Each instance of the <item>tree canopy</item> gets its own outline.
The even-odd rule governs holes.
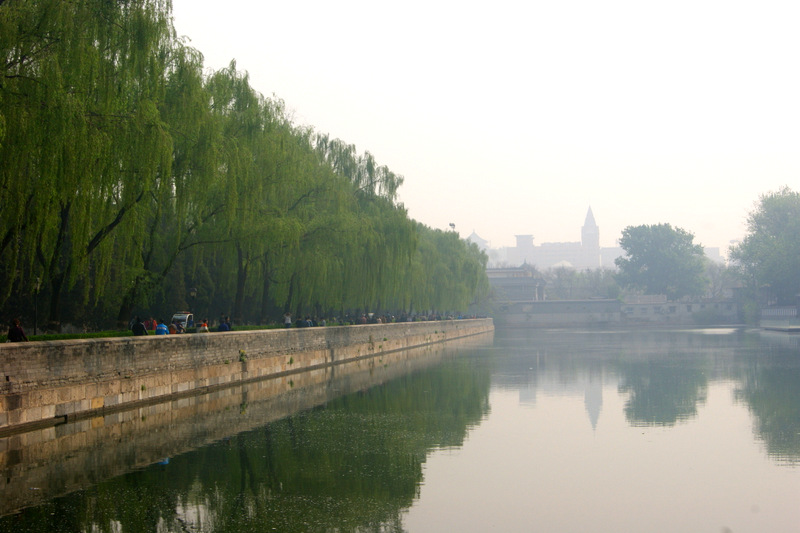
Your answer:
[[[162,317],[183,308],[208,317],[231,313],[235,321],[263,322],[289,311],[300,314],[374,310],[461,311],[485,289],[485,256],[465,241],[414,222],[395,196],[403,178],[352,145],[293,123],[282,100],[257,93],[235,62],[218,71],[206,71],[201,54],[175,36],[169,0],[110,2],[103,0],[8,0],[0,5],[0,178],[0,273],[5,281],[0,297],[4,316],[30,315],[40,302],[52,330],[64,322],[94,327],[126,322],[135,313]]]
[[[620,244],[626,255],[616,259],[615,263],[619,269],[617,277],[619,284],[652,294],[665,294],[671,301],[687,296],[698,296],[704,292],[706,284],[704,273],[704,252],[702,246],[693,242],[694,235],[680,228],[674,228],[669,224],[629,226],[623,230]]]
[[[785,187],[779,190],[762,195],[747,218],[747,234],[741,243],[731,248],[730,257],[736,267],[752,287],[756,289],[767,288],[770,298],[780,304],[795,304],[800,290],[800,237],[800,194]]]

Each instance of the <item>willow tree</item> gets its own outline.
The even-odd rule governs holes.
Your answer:
[[[269,306],[306,310],[408,307],[423,300],[435,306],[457,306],[475,283],[470,269],[475,262],[461,245],[437,241],[428,230],[410,220],[395,196],[403,179],[366,152],[360,155],[353,145],[293,125],[280,100],[264,98],[251,87],[247,75],[236,70],[236,63],[205,77],[201,54],[175,39],[168,0],[73,0],[6,0],[0,10],[0,52],[4,58],[0,96],[0,268],[6,282],[0,301],[34,290],[39,278],[49,287],[51,323],[60,324],[61,298],[67,290],[89,308],[117,311],[118,322],[125,322],[137,306],[183,304],[187,283],[204,283],[205,302],[233,308],[238,320],[249,310],[263,318]],[[421,286],[432,292],[424,296],[411,296]]]
[[[298,170],[297,157],[293,149],[292,135],[282,102],[265,98],[250,86],[248,75],[237,71],[235,61],[228,67],[211,75],[207,83],[210,99],[211,114],[219,121],[221,132],[217,172],[223,189],[219,194],[228,205],[219,221],[221,231],[226,237],[226,243],[219,248],[223,256],[223,271],[236,273],[233,282],[233,318],[238,321],[243,319],[245,307],[258,299],[263,292],[259,283],[254,280],[253,274],[262,274],[265,256],[299,233],[286,218],[280,197],[291,194],[304,181],[302,174],[291,174],[289,170]]]
[[[124,4],[99,0],[67,2],[45,1],[34,2],[7,2],[0,11],[3,31],[2,54],[6,59],[0,104],[5,133],[0,150],[2,161],[2,205],[15,207],[3,212],[3,242],[14,243],[3,268],[13,283],[24,271],[31,275],[18,281],[29,286],[34,276],[43,277],[50,287],[50,323],[57,328],[60,323],[61,294],[83,276],[90,276],[93,282],[85,284],[97,299],[105,293],[111,262],[135,230],[129,219],[159,175],[169,172],[171,141],[160,120],[157,107],[163,92],[163,58],[173,39],[167,0],[133,0]]]
[[[277,220],[282,221],[283,240],[273,241],[280,246],[265,250],[263,261],[270,266],[271,274],[267,281],[271,284],[269,299],[286,311],[297,313],[329,305],[341,285],[338,276],[341,256],[339,250],[342,240],[349,232],[350,210],[348,204],[349,184],[318,158],[310,143],[313,133],[309,128],[295,128],[287,144],[292,154],[292,165],[282,165],[277,173],[278,181],[273,193],[271,205]]]
[[[395,203],[397,190],[404,179],[378,163],[369,151],[359,155],[354,145],[320,134],[313,139],[315,151],[322,162],[336,174],[348,181],[350,201],[346,237],[340,246],[340,281],[339,305],[341,310],[350,309],[354,310],[383,309],[403,300],[400,294],[401,273],[409,266],[416,241],[413,226],[404,209]]]
[[[260,178],[263,182],[258,206],[257,229],[251,240],[254,262],[259,274],[255,280],[250,295],[254,304],[258,303],[258,310],[254,312],[262,322],[268,321],[269,309],[280,308],[285,312],[291,308],[295,299],[292,295],[291,280],[295,273],[299,251],[306,241],[317,233],[309,225],[308,220],[316,215],[326,216],[322,207],[322,200],[336,201],[318,166],[311,156],[308,142],[310,130],[304,127],[295,127],[288,118],[282,101],[270,99],[265,101],[268,114],[266,142],[267,164],[260,169]]]
[[[464,311],[477,299],[485,295],[488,290],[488,282],[485,272],[487,257],[477,246],[459,238],[456,233],[437,230],[418,224],[419,242],[406,283],[409,288],[413,309],[417,311],[437,310],[442,311]]]
[[[346,249],[348,259],[342,285],[345,291],[342,300],[343,308],[361,311],[399,309],[403,307],[404,275],[411,263],[411,259],[417,244],[417,237],[413,223],[408,218],[404,209],[385,198],[375,197],[361,197],[357,203],[356,217],[357,222],[348,235],[349,241]]]
[[[373,196],[382,197],[394,202],[396,198],[397,191],[403,182],[403,177],[394,173],[384,165],[378,165],[373,155],[367,152],[359,156],[355,146],[338,139],[330,139],[329,135],[319,134],[313,138],[314,147],[318,155],[334,172],[350,181],[354,186],[356,191],[367,196]]]
[[[226,236],[215,230],[214,221],[227,209],[228,204],[218,167],[222,128],[211,114],[209,108],[210,96],[206,88],[202,70],[202,56],[192,48],[176,44],[170,52],[166,66],[165,93],[159,112],[173,141],[170,172],[160,175],[153,185],[141,206],[138,227],[135,251],[125,263],[118,265],[120,279],[124,281],[123,296],[117,315],[118,323],[128,321],[134,307],[152,302],[153,293],[164,284],[181,254],[201,244],[224,240]],[[183,296],[183,280],[170,280],[169,289]]]

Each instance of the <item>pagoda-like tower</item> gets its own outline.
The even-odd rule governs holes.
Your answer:
[[[591,207],[589,207],[581,233],[582,245],[584,249],[599,250],[600,246],[599,241],[599,228],[596,223],[592,212]]]
[[[599,228],[596,223],[590,206],[588,210],[584,224],[581,231],[581,252],[583,268],[596,268],[601,267],[599,235]]]

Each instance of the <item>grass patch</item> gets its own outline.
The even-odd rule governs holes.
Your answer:
[[[29,341],[48,341],[57,340],[80,339],[100,338],[111,337],[121,337],[132,336],[132,331],[100,331],[102,332],[80,333],[49,334],[29,335],[28,336]],[[0,342],[6,342],[7,338],[7,334],[2,334],[0,337]]]
[[[123,337],[134,336],[130,330],[115,331],[115,330],[84,333],[41,334],[37,335],[28,335],[29,341],[45,341],[62,340],[81,339],[104,338]],[[236,326],[233,331],[245,331],[256,330],[279,329],[283,326],[277,325],[256,325]],[[8,334],[4,333],[0,335],[0,342],[6,342]],[[196,328],[187,328],[187,333],[196,334]],[[153,335],[156,333],[152,330],[148,330],[148,335]],[[211,328],[211,333],[216,332],[217,328]]]

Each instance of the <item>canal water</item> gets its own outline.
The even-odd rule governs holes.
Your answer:
[[[257,384],[219,392],[206,399],[185,400],[25,436],[2,439],[0,532],[252,532],[260,531],[523,532],[800,532],[800,336],[728,329],[688,330],[524,330],[502,331],[407,355],[400,354],[329,375],[317,385],[286,378],[264,395]]]

